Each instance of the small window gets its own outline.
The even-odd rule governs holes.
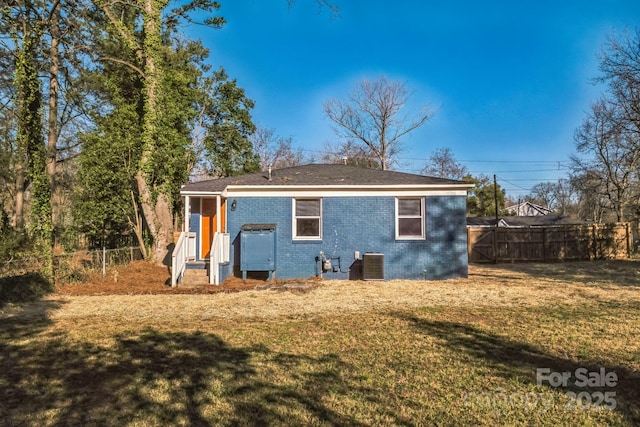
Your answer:
[[[322,238],[322,206],[321,199],[294,199],[293,207],[294,213],[293,235],[294,239],[304,239],[317,240]]]
[[[396,238],[401,239],[424,239],[424,198],[396,198]]]

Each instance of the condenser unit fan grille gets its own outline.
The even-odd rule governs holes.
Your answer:
[[[384,255],[380,253],[365,253],[363,256],[363,280],[384,280]]]

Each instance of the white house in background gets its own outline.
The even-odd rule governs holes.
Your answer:
[[[547,208],[540,205],[535,204],[528,201],[525,202],[509,206],[505,208],[507,212],[511,215],[520,216],[538,216],[551,214],[553,211]]]

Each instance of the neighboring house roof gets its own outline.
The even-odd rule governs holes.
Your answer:
[[[441,190],[466,191],[474,185],[461,181],[390,171],[377,170],[337,164],[313,164],[308,165],[272,170],[270,175],[265,171],[257,173],[190,183],[183,186],[181,190],[181,194],[220,194],[226,191],[249,188],[267,190],[279,190],[292,187],[313,188],[368,188],[372,190],[379,188],[413,188]]]
[[[570,225],[581,224],[582,222],[575,219],[560,215],[550,214],[552,215],[528,216],[512,216],[500,217],[499,222],[499,227],[531,227],[542,226],[565,225]],[[495,226],[496,221],[495,217],[467,217],[467,226]]]
[[[532,216],[547,215],[552,213],[554,211],[543,206],[532,203],[526,200],[525,202],[509,206],[505,208],[509,213],[514,215],[521,216]]]

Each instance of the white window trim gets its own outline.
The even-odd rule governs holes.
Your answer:
[[[292,236],[293,240],[312,241],[321,241],[323,234],[323,199],[320,197],[301,197],[297,198],[292,198]],[[319,217],[314,216],[300,217],[301,218],[319,218],[319,236],[297,236],[297,221],[298,217],[296,214],[296,200],[319,200],[320,204],[320,213]]]
[[[425,240],[426,217],[425,204],[425,197],[395,197],[395,234],[396,240]],[[414,200],[416,199],[420,199],[421,205],[421,213],[420,217],[421,221],[421,236],[408,236],[399,234],[399,222],[400,218],[399,211],[399,200]],[[402,216],[402,218],[419,218],[416,216]]]

